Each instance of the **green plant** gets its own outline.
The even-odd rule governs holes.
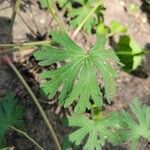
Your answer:
[[[141,104],[141,103],[138,99],[134,99],[130,105],[130,107],[136,118],[133,115],[126,111],[122,111],[122,114],[118,112],[112,112],[107,116],[103,115],[99,115],[99,117],[96,116],[96,120],[93,113],[91,120],[87,117],[79,115],[68,117],[68,125],[71,126],[80,128],[78,129],[69,135],[69,140],[73,143],[77,145],[79,145],[84,142],[85,143],[83,147],[83,149],[88,150],[100,150],[102,146],[104,146],[106,140],[114,145],[116,145],[124,142],[128,140],[132,142],[130,146],[131,150],[135,150],[136,146],[140,139],[142,137],[150,141],[150,118],[149,120],[150,107]]]
[[[15,73],[20,80],[23,85],[28,92],[32,99],[39,111],[45,123],[48,128],[49,131],[52,136],[55,143],[56,148],[59,150],[61,149],[61,147],[56,135],[53,128],[46,115],[43,109],[35,95],[32,91],[28,84],[27,83],[24,79],[23,77],[15,66],[12,62],[10,58],[6,55],[7,56],[3,57],[4,61],[8,64]],[[25,136],[35,144],[39,147],[39,146],[34,140],[24,133],[24,137]],[[22,133],[22,131],[18,131],[21,133]]]
[[[128,35],[127,30],[128,32],[127,28],[117,21],[115,21],[115,20],[111,22],[109,26],[107,26],[103,23],[100,23],[97,27],[97,33],[99,34],[103,34],[111,38],[112,41],[112,38],[114,43],[113,48],[116,53],[116,54],[120,60],[120,62],[124,64],[123,69],[125,71],[129,73],[132,71],[136,70],[142,63],[142,61],[145,56],[145,55],[150,53],[149,51],[142,48],[139,45],[135,40]],[[119,34],[119,41],[116,42],[115,39],[116,35],[117,37]]]
[[[8,50],[3,58],[5,62],[6,63],[7,63],[16,74],[17,76],[20,80],[32,98],[32,99],[36,105],[44,121],[48,128],[50,133],[52,136],[55,143],[56,148],[59,150],[61,149],[61,147],[56,135],[54,131],[52,126],[51,126],[50,122],[47,117],[42,107],[38,101],[35,95],[32,91],[31,89],[20,73],[18,69],[16,67],[12,62],[8,55],[7,56],[7,52],[9,53],[10,51]],[[12,41],[10,41],[10,36],[12,32],[12,30],[16,16],[18,10],[19,10],[21,2],[21,0],[17,0],[13,11],[12,18],[12,19],[8,36],[8,40],[6,45],[4,43],[4,48],[8,47],[7,46],[10,47],[16,44],[8,44]],[[46,1],[49,11],[52,15],[55,20],[59,26],[59,28],[61,31],[65,31],[63,27],[63,23],[62,26],[58,16],[55,13],[55,9],[52,9],[52,6],[50,4],[49,0],[46,0]],[[33,139],[23,131],[18,129],[13,126],[10,128],[12,129],[19,133],[23,135],[35,145],[38,149],[43,150],[43,148]],[[26,44],[28,43],[24,44],[28,47],[34,45],[34,43]],[[53,6],[55,6],[55,4],[53,3],[54,4]],[[37,44],[36,42],[35,45]],[[13,52],[12,50],[11,52]]]
[[[5,143],[5,137],[6,133],[10,130],[13,130],[20,134],[24,136],[29,140],[40,150],[44,150],[39,144],[26,133],[18,128],[19,126],[20,128],[23,124],[23,109],[17,102],[14,95],[12,93],[8,93],[0,102],[0,149],[7,149],[9,148],[4,148],[6,144]]]
[[[75,127],[79,127],[79,129],[69,135],[69,140],[76,145],[80,145],[84,140],[85,145],[84,143],[83,149],[88,150],[100,150],[104,145],[106,140],[114,144],[119,144],[122,140],[121,136],[115,132],[118,128],[119,129],[118,113],[111,113],[107,116],[102,116],[98,118],[98,117],[90,119],[87,117],[79,115],[68,117],[68,125],[71,126]]]
[[[58,0],[57,2],[62,9],[66,11],[67,11],[68,16],[70,19],[69,18],[69,23],[72,27],[76,28],[80,28],[79,31],[83,26],[83,28],[87,33],[91,33],[93,28],[96,27],[96,26],[99,22],[103,20],[103,15],[102,10],[103,12],[102,2],[98,0],[74,0],[70,1],[66,0]],[[40,3],[43,8],[47,8],[48,6],[46,2],[48,0],[39,0]],[[50,3],[52,3],[52,0],[49,0]]]
[[[101,2],[96,0],[93,1],[89,0],[85,1],[87,0],[81,0],[83,1],[78,1],[78,2],[81,6],[82,7],[72,9],[68,14],[68,15],[71,19],[70,21],[70,25],[73,27],[78,27],[83,20],[87,17],[89,13],[93,10],[92,14],[89,16],[83,26],[83,28],[87,33],[91,33],[91,32],[94,26],[95,27],[101,20],[102,22],[102,15],[103,17],[102,11],[103,9],[101,5]]]
[[[72,40],[82,28],[89,33],[97,26],[97,41],[93,47],[89,50],[82,49],[72,41],[66,33],[57,11],[55,1],[51,0],[39,0],[41,3],[43,8],[48,8],[48,10],[56,22],[61,32],[51,32],[53,42],[49,45],[50,41],[22,44],[18,46],[29,46],[38,45],[44,43],[48,44],[40,47],[38,51],[34,53],[35,58],[39,61],[39,65],[44,66],[50,65],[54,63],[65,61],[65,64],[55,70],[46,71],[41,73],[41,78],[45,81],[41,86],[42,89],[49,98],[50,100],[60,89],[59,104],[67,108],[73,103],[74,113],[68,117],[68,126],[79,128],[69,135],[69,140],[76,145],[83,145],[83,149],[88,150],[101,149],[107,141],[115,145],[122,143],[128,140],[131,140],[131,149],[134,150],[138,141],[142,137],[150,141],[150,123],[149,119],[150,107],[141,104],[138,100],[134,100],[130,105],[131,110],[135,113],[134,118],[128,111],[116,112],[112,112],[104,114],[102,110],[103,104],[103,99],[106,98],[108,103],[110,103],[116,90],[116,86],[114,80],[117,75],[117,71],[110,65],[112,61],[120,65],[125,64],[125,69],[128,71],[135,70],[140,63],[144,52],[129,36],[122,36],[117,44],[116,55],[114,51],[105,48],[106,38],[108,33],[112,36],[119,33],[126,33],[127,29],[118,22],[116,21],[111,22],[110,26],[106,27],[103,21],[102,6],[102,2],[97,0],[63,0],[57,1],[61,9],[65,10],[70,18],[69,22],[71,26],[77,28],[71,36]],[[9,95],[3,98],[7,100],[0,102],[0,144],[3,143],[4,137],[7,130],[11,129],[23,135],[27,138],[40,149],[43,150],[41,146],[23,131],[16,128],[22,123],[22,111],[12,95]],[[37,99],[35,95],[30,88],[15,66],[6,54],[5,60],[16,74],[31,96],[47,126],[55,142],[56,148],[60,150],[61,148],[60,144],[50,123],[43,109]],[[10,37],[17,12],[22,1],[18,0],[17,1],[12,17],[12,21],[10,29],[8,43],[10,43]],[[101,81],[99,82],[100,77],[102,77],[105,91],[103,96]],[[5,47],[11,47],[19,44],[8,44],[1,46]],[[125,63],[129,58],[129,62]],[[120,58],[122,63],[121,64],[119,58]]]
[[[125,134],[128,134],[128,138],[131,142],[131,147],[130,145],[131,150],[135,150],[136,148],[136,146],[140,139],[142,137],[150,141],[150,120],[149,116],[150,112],[150,107],[146,106],[147,105],[142,105],[139,99],[135,98],[130,105],[130,109],[131,109],[135,116],[136,117],[132,117],[132,114],[128,113],[130,112],[124,111],[122,112],[123,118],[122,116],[122,121],[124,121],[125,125],[125,130],[126,130]]]
[[[119,22],[115,20],[114,20],[112,21],[111,22],[109,26],[106,26],[104,23],[104,22],[99,23],[96,30],[98,34],[106,34],[110,36],[114,36],[118,34],[125,34],[127,32],[127,28],[124,26]]]
[[[124,26],[119,22],[115,20],[111,21],[111,22],[109,26],[111,33],[111,35],[115,35],[119,33],[126,33],[127,32],[127,28]]]
[[[131,3],[128,8],[128,11],[131,12],[135,13],[139,11],[139,6],[135,3]]]
[[[1,150],[9,150],[9,147],[4,147],[6,148],[2,148]]]
[[[107,61],[112,60],[120,64],[119,60],[115,54],[112,50],[106,50],[105,45],[106,39],[104,35],[98,35],[96,44],[88,51],[82,49],[78,46],[71,40],[67,34],[60,32],[51,32],[53,46],[43,46],[39,48],[39,50],[34,53],[35,58],[39,61],[39,65],[44,66],[50,65],[57,62],[66,61],[65,65],[55,70],[46,71],[42,72],[40,76],[45,82],[41,84],[41,88],[51,100],[61,86],[61,92],[59,98],[59,104],[68,107],[75,101],[74,114],[68,118],[68,125],[75,127],[81,127],[76,131],[69,135],[69,140],[77,145],[82,144],[80,143],[85,142],[84,148],[82,148],[86,150],[90,149],[99,149],[104,145],[106,140],[110,142],[115,145],[124,142],[129,139],[134,140],[133,132],[136,127],[132,128],[135,124],[131,119],[134,120],[128,114],[123,111],[122,115],[118,112],[112,112],[105,116],[102,111],[97,108],[101,108],[103,104],[103,97],[100,91],[99,85],[97,81],[97,76],[100,73],[104,81],[105,89],[105,95],[109,103],[110,103],[112,97],[115,92],[115,84],[114,79],[116,76],[116,71],[112,69],[112,68]],[[149,129],[148,117],[149,107],[143,106],[137,101],[133,101],[133,102],[130,106],[134,113],[143,116],[142,113],[146,113],[142,124],[140,124],[141,128],[143,127],[146,132],[139,134],[136,138],[141,135],[146,139],[150,135],[144,135]],[[85,117],[84,114],[87,109],[92,111],[91,117]],[[144,107],[147,113],[142,112]],[[139,110],[139,112],[134,110]],[[145,126],[144,128],[143,123]]]
[[[132,39],[127,35],[123,35],[125,36],[121,36],[118,43],[117,44],[116,48],[115,49],[116,53],[120,59],[121,62],[125,65],[123,69],[128,72],[131,72],[133,70],[137,69],[137,68],[141,63],[142,59],[144,56],[144,50]]]
[[[55,70],[45,71],[39,76],[44,79],[49,79],[45,82],[41,86],[43,90],[50,99],[55,95],[59,87],[63,84],[63,88],[60,95],[59,99],[59,103],[67,107],[72,104],[76,99],[77,103],[75,107],[75,111],[80,112],[85,112],[86,108],[91,109],[91,102],[102,107],[103,101],[102,93],[100,91],[99,85],[97,81],[97,75],[100,73],[104,81],[105,89],[105,95],[109,104],[111,101],[111,99],[115,92],[115,84],[114,79],[117,75],[116,71],[112,69],[111,65],[109,63],[110,60],[114,61],[120,64],[119,59],[112,50],[105,49],[105,44],[106,40],[105,36],[98,35],[96,44],[88,51],[82,49],[71,40],[67,34],[59,32],[51,32],[53,42],[57,43],[61,47],[51,46],[45,46],[41,47],[38,51],[34,53],[36,60],[40,61],[38,65],[45,66],[50,65],[57,62],[64,61],[64,59],[67,63],[59,69]],[[85,81],[86,78],[86,83]]]
[[[22,120],[23,110],[21,106],[17,104],[15,98],[13,94],[9,94],[5,96],[0,102],[0,146],[3,146],[4,140],[5,135],[7,131],[11,128],[11,126],[19,127],[21,126],[23,122]]]
[[[42,8],[47,8],[47,5],[46,0],[38,0],[38,1],[40,4]],[[49,2],[50,4],[52,0],[48,0]]]

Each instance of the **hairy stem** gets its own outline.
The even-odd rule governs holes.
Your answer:
[[[33,42],[27,43],[22,43],[8,44],[0,44],[0,48],[2,49],[6,49],[4,50],[0,50],[0,55],[2,55],[15,52],[16,51],[23,51],[31,49],[29,48],[34,48],[39,46],[42,45],[46,45],[50,44],[50,41],[46,40],[48,41],[44,40],[46,41]]]
[[[51,42],[48,40],[44,40],[46,41],[39,41],[26,43],[22,43],[8,44],[0,44],[0,48],[4,48],[17,47],[31,47],[29,48],[33,47],[45,44],[49,44]]]
[[[43,148],[31,137],[25,132],[21,130],[16,128],[13,126],[11,126],[11,130],[12,129],[18,133],[26,137],[29,141],[33,143],[33,145],[34,145],[40,150],[44,150],[44,148]]]
[[[11,36],[14,23],[18,9],[20,8],[21,0],[17,0],[15,6],[13,10],[13,13],[11,18],[11,22],[8,34],[8,41],[6,42],[10,43],[11,39]]]
[[[58,13],[56,9],[55,2],[53,0],[50,1],[49,0],[45,0],[46,3],[48,8],[49,13],[53,16],[53,19],[55,20],[60,30],[61,31],[65,32],[65,29],[63,23],[61,22],[61,20],[58,14],[57,14]],[[57,13],[56,12],[57,12]]]
[[[32,98],[33,101],[37,107],[44,121],[48,128],[50,133],[52,136],[55,143],[56,148],[57,150],[61,150],[61,147],[56,135],[53,128],[46,115],[38,100],[33,92],[23,77],[15,66],[12,62],[10,58],[6,55],[4,58],[4,59],[16,74],[26,89]]]
[[[91,8],[91,10],[87,15],[82,21],[73,33],[71,37],[73,39],[74,39],[83,26],[91,16],[97,9],[101,4],[101,2],[99,2],[95,4],[95,8],[94,6],[92,10]]]

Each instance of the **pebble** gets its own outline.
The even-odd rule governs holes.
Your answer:
[[[143,23],[147,23],[147,18],[146,17],[142,17],[142,21]]]
[[[45,22],[46,24],[45,19],[40,19],[40,23],[42,24],[45,24]]]
[[[125,2],[121,0],[120,2],[119,0],[120,5],[124,7],[125,7]]]

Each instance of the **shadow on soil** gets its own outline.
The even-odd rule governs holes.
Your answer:
[[[34,1],[28,0],[22,0],[21,5],[21,11],[26,12],[27,7],[28,8],[31,8],[31,4],[32,6],[34,3]],[[14,6],[16,2],[16,0],[7,0],[10,4],[10,5],[14,7]],[[3,3],[5,0],[2,0]]]
[[[0,43],[7,43],[8,35],[9,28],[11,20],[9,19],[11,18],[4,17],[0,17]]]
[[[150,22],[150,0],[140,0],[142,1],[141,10],[145,13],[146,13],[148,20],[149,24]]]

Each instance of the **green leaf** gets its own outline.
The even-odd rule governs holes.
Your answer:
[[[65,10],[71,11],[72,9],[72,2],[75,0],[69,1],[71,0],[57,0],[57,2],[62,9],[67,9]]]
[[[0,102],[0,147],[4,141],[4,138],[6,133],[11,126],[15,126],[18,127],[23,123],[22,121],[22,117],[23,111],[21,106],[17,105],[15,98],[13,94],[9,94],[5,96]]]
[[[83,142],[81,141],[85,141],[85,143],[83,149],[86,150],[100,150],[104,145],[106,140],[115,142],[112,144],[119,143],[120,141],[120,135],[118,134],[116,134],[115,130],[119,123],[118,122],[118,118],[119,114],[117,113],[113,113],[109,115],[107,116],[109,117],[103,117],[98,120],[92,120],[88,118],[81,115],[75,115],[71,117],[68,117],[68,125],[73,127],[77,127],[80,129],[78,129],[69,135],[69,137],[70,141],[76,145],[79,145]]]
[[[76,28],[76,27],[80,26],[79,25],[82,21],[89,13],[95,6],[95,5],[99,5],[97,0],[91,1],[92,0],[88,0],[86,1],[79,1],[77,2],[81,4],[82,5],[78,8],[73,8],[68,14],[69,17],[71,17],[70,24],[71,26]],[[103,14],[102,13],[102,6],[99,6],[95,11],[91,17],[89,17],[83,27],[83,28],[87,33],[91,33],[94,26],[95,26],[99,23],[102,18]]]
[[[149,120],[150,107],[145,105],[142,105],[140,101],[138,100],[140,99],[135,98],[131,104],[130,103],[130,107],[133,113],[135,114],[136,118],[134,117],[132,117],[132,115],[125,111],[123,111],[123,117],[122,117],[124,121],[127,125],[126,130],[128,130],[129,134],[128,139],[130,139],[131,143],[131,150],[135,150],[137,144],[140,139],[140,137],[142,137],[150,141],[150,118]]]
[[[120,23],[120,22],[114,20],[114,21],[111,22],[110,25],[111,34],[114,35],[120,33],[126,33],[127,32],[127,28],[121,24]]]
[[[128,8],[129,11],[135,13],[137,13],[139,10],[139,6],[135,3],[131,3]]]
[[[47,8],[47,4],[46,0],[38,0],[38,1],[41,5],[42,8]],[[50,2],[51,4],[51,0],[47,0]]]
[[[99,1],[97,0],[71,0],[73,1],[67,0],[58,0],[56,1],[62,9],[66,11],[69,18],[70,19],[69,22],[72,27],[77,28],[81,22],[89,13],[95,6],[96,5],[98,5]],[[102,6],[99,6],[95,11],[89,18],[83,26],[84,31],[88,32],[86,33],[91,33],[93,28],[93,27],[97,26],[98,23],[102,20],[103,14],[102,12],[103,10]],[[47,5],[46,0],[38,0],[40,3],[42,8],[47,8]],[[50,3],[53,1],[49,0]],[[77,6],[79,7],[76,7]]]
[[[118,56],[121,62],[125,65],[123,69],[128,72],[132,72],[131,71],[136,69],[141,63],[143,56],[144,52],[143,49],[141,49],[137,43],[128,36],[126,34],[125,36],[121,36],[116,48],[115,47],[116,53]]]
[[[1,148],[0,150],[9,150],[9,148],[7,147],[5,148]]]
[[[40,77],[47,80],[41,86],[43,90],[50,99],[54,96],[60,87],[62,87],[61,93],[59,99],[59,103],[67,107],[75,101],[77,102],[75,109],[76,112],[85,112],[86,108],[90,109],[92,103],[96,104],[97,106],[101,106],[103,102],[102,99],[102,95],[100,91],[99,84],[97,81],[97,75],[100,73],[104,81],[105,89],[105,95],[109,103],[110,102],[115,92],[115,83],[114,79],[117,75],[116,71],[112,69],[111,65],[109,65],[109,61],[111,60],[119,63],[119,59],[112,50],[105,49],[105,43],[106,41],[105,36],[98,36],[96,44],[87,52],[83,50],[71,40],[67,34],[59,32],[51,32],[52,39],[55,43],[59,44],[59,47],[49,46],[44,46],[34,53],[36,60],[38,60],[40,65],[45,66],[50,65],[54,63],[62,61],[66,61],[66,64],[59,68],[55,70],[46,71],[41,73]]]
[[[99,23],[97,27],[96,32],[101,35],[102,34],[106,35],[107,34],[109,33],[109,28],[107,26],[106,27],[104,23]]]
[[[74,0],[73,1],[67,0],[56,0],[56,1],[62,9],[66,9],[70,11],[72,10],[72,2],[74,2]],[[40,4],[42,8],[47,8],[47,4],[46,0],[38,0],[38,1]],[[49,0],[50,4],[52,3],[52,0]]]
[[[135,70],[141,63],[143,56],[144,51],[135,41],[131,39],[130,42],[130,46],[132,49],[132,55],[136,55],[133,57],[133,66],[132,70]]]

